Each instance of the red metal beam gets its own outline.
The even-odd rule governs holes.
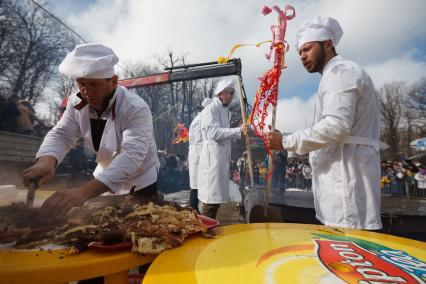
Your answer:
[[[163,73],[151,75],[140,77],[121,80],[119,80],[119,85],[123,86],[129,89],[133,88],[151,86],[165,84],[169,83],[170,77],[169,72],[164,72],[166,73]]]

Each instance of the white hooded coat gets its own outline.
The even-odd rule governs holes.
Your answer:
[[[124,88],[118,86],[107,110],[108,116],[97,154],[97,166],[93,174],[95,178],[102,182],[115,194],[126,194],[134,186],[137,190],[157,182],[157,170],[159,165],[156,146],[153,133],[152,117],[149,107],[144,100]],[[86,144],[90,149],[94,150],[92,139],[90,123],[89,105],[84,103],[75,93],[69,97],[66,109],[62,117],[55,127],[47,134],[35,158],[48,155],[55,157],[59,165],[78,137],[84,138]],[[80,103],[84,106],[79,108]]]
[[[190,182],[190,189],[198,189],[198,176],[199,158],[202,146],[201,125],[201,112],[196,115],[189,128],[189,144],[188,159],[188,163]]]
[[[378,99],[372,81],[366,72],[355,63],[344,59],[340,56],[335,56],[326,64],[316,97],[314,119],[313,125],[309,128],[283,137],[283,148],[303,154],[310,152],[310,162],[312,166],[312,184],[316,214],[317,219],[326,225],[351,228],[375,230],[382,227],[380,216],[380,167],[379,144],[379,122],[380,116]]]
[[[231,140],[241,138],[241,131],[239,127],[235,128],[230,128],[230,119],[231,115],[228,109],[224,107],[218,97],[215,97],[212,103],[205,108],[201,113],[201,119],[202,147],[199,160],[198,181],[198,199],[204,203],[216,204],[229,202],[230,198],[229,187],[229,165],[231,158]]]

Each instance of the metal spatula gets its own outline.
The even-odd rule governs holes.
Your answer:
[[[34,202],[35,192],[38,187],[38,179],[34,178],[31,178],[29,181],[28,191],[27,193],[27,197],[26,201],[27,207],[32,207]]]

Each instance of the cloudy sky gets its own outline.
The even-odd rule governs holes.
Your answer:
[[[320,79],[320,74],[307,74],[300,62],[294,45],[296,31],[303,21],[318,15],[330,16],[338,20],[343,28],[344,34],[336,49],[339,54],[355,61],[365,68],[372,78],[377,88],[388,82],[397,81],[405,81],[408,85],[415,82],[426,75],[426,21],[424,14],[426,4],[424,0],[315,0],[300,1],[208,0],[48,0],[51,10],[90,42],[101,42],[113,48],[118,55],[123,65],[131,61],[155,62],[154,54],[164,54],[169,48],[179,55],[187,55],[188,63],[206,62],[216,60],[218,56],[226,56],[233,45],[237,43],[252,43],[271,39],[270,26],[276,23],[276,14],[264,16],[259,12],[264,4],[284,6],[289,3],[296,8],[296,17],[288,23],[286,38],[291,47],[287,55],[287,66],[281,78],[280,97],[278,112],[277,129],[288,132],[309,126],[312,120],[314,96]],[[257,78],[272,65],[263,57],[269,46],[265,45],[259,48],[247,47],[237,50],[233,57],[240,57],[243,65],[243,78],[249,98],[253,99],[258,83]]]

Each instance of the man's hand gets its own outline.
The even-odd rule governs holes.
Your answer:
[[[28,168],[23,171],[23,183],[27,188],[31,179],[35,179],[39,180],[39,184],[42,185],[53,178],[55,174],[55,170],[57,161],[54,157],[50,156],[43,156],[37,160],[36,164]]]
[[[89,199],[97,196],[109,190],[105,185],[98,180],[94,179],[80,187],[68,189],[56,192],[46,200],[43,204],[41,208],[41,217],[47,222],[45,223],[50,223],[58,219],[64,218],[69,211],[74,207],[77,207],[82,205]]]
[[[270,147],[271,150],[280,150],[280,151],[284,150],[282,143],[282,141],[283,135],[278,131],[274,131],[276,132],[269,132],[265,134],[265,137],[269,147]]]
[[[247,125],[243,124],[240,126],[241,132],[245,137],[247,135],[248,129]]]

